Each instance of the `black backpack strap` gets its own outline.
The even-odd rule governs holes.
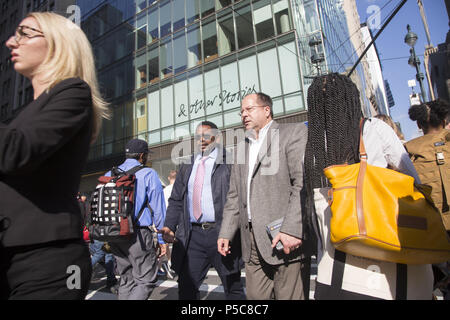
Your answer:
[[[145,166],[141,164],[141,165],[136,166],[126,171],[125,174],[135,174],[140,170],[144,168],[145,168]]]

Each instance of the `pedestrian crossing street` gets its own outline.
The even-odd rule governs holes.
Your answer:
[[[207,274],[207,276],[200,288],[200,296],[201,300],[225,300],[224,290],[219,277],[217,273],[214,269],[210,269]],[[178,284],[176,279],[170,280],[164,276],[158,278],[155,289],[151,295],[149,300],[178,300]],[[117,295],[113,294],[106,286],[106,277],[105,275],[101,277],[99,282],[95,283],[91,283],[90,289],[86,297],[86,300],[117,300]],[[310,299],[313,299],[314,295],[315,278],[317,273],[317,265],[314,259],[312,262],[311,271]],[[245,282],[245,273],[244,271],[240,273]]]

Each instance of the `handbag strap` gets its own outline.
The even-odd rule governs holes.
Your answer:
[[[363,202],[363,189],[364,179],[366,171],[367,165],[367,155],[364,144],[363,139],[363,132],[365,121],[368,119],[362,118],[360,122],[360,141],[359,145],[360,161],[360,168],[358,174],[356,188],[356,204],[358,223],[359,233],[363,235],[367,234],[364,217]]]
[[[368,118],[362,118],[360,121],[360,137],[359,148],[360,160],[363,161],[367,161],[367,154],[365,148],[365,146],[363,140],[363,131],[365,123],[367,119]]]

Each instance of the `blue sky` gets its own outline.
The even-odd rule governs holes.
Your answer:
[[[408,80],[415,79],[416,70],[407,63],[410,55],[409,51],[410,47],[404,43],[404,39],[407,33],[407,23],[411,26],[412,31],[418,35],[418,40],[415,46],[416,53],[420,57],[422,73],[425,73],[423,56],[427,40],[418,5],[416,0],[408,0],[390,23],[380,35],[376,42],[382,65],[384,78],[389,81],[391,89],[395,102],[395,106],[390,109],[392,118],[396,121],[400,122],[406,140],[410,140],[418,135],[418,130],[415,122],[411,121],[408,116],[409,102],[409,95],[412,90],[408,86]],[[434,46],[445,42],[446,35],[449,30],[449,20],[444,0],[422,0],[427,18],[431,37],[431,41]],[[361,21],[364,22],[371,16],[371,12],[367,13],[370,6],[375,5],[381,9],[381,24],[385,21],[393,10],[402,1],[398,0],[356,0]],[[429,99],[429,94],[428,85],[425,78],[424,82],[424,86]],[[420,88],[418,82],[414,92],[420,92]],[[374,35],[379,30],[373,30]]]

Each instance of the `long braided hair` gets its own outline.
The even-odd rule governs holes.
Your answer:
[[[323,169],[332,165],[347,163],[351,164],[359,162],[359,125],[362,115],[359,91],[356,86],[348,77],[335,73],[316,77],[309,88],[307,97],[308,109],[308,137],[305,155],[305,185],[306,189],[308,218],[315,218],[314,201],[314,188],[330,187],[329,182],[323,173]],[[311,221],[317,230],[316,219]]]
[[[362,114],[358,88],[348,77],[335,73],[316,77],[308,90],[307,100],[308,104],[308,138],[305,156],[306,184],[309,190],[330,186],[322,170],[331,165],[346,163],[352,164],[359,161],[359,124]]]

